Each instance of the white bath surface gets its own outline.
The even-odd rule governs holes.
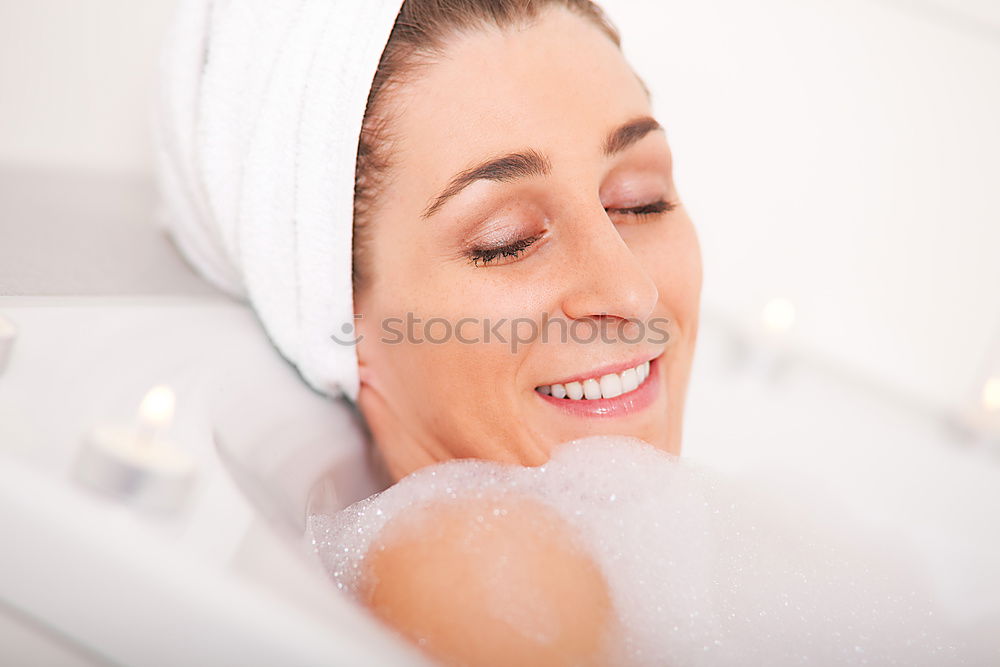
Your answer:
[[[932,665],[977,664],[959,628],[951,626],[911,566],[910,553],[890,533],[876,534],[852,522],[818,490],[790,484],[778,486],[737,479],[664,452],[634,438],[594,436],[559,445],[546,465],[532,468],[460,459],[420,469],[390,488],[332,515],[311,515],[308,528],[317,553],[338,587],[352,595],[358,592],[364,556],[390,518],[406,521],[407,509],[433,502],[490,498],[529,497],[547,504],[569,523],[606,578],[619,622],[609,663],[624,665]]]

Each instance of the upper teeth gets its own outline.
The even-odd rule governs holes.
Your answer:
[[[544,385],[536,388],[538,392],[558,398],[566,398],[576,400],[584,399],[589,400],[605,398],[613,398],[632,391],[642,384],[649,375],[650,362],[647,361],[639,365],[621,372],[563,384]]]

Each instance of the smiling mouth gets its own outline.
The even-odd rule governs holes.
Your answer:
[[[618,373],[610,373],[566,383],[557,383],[536,387],[535,391],[543,395],[558,399],[563,399],[571,401],[594,401],[602,399],[610,399],[629,394],[644,386],[649,378],[651,359]]]

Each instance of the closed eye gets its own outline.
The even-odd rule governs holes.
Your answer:
[[[542,236],[539,235],[518,240],[502,247],[480,248],[474,249],[470,252],[469,259],[475,266],[480,266],[506,262],[515,260]],[[605,208],[606,212],[623,214],[638,218],[643,218],[661,214],[675,210],[679,205],[675,202],[669,202],[664,199],[659,201],[637,207],[621,208]]]
[[[678,205],[674,202],[668,202],[664,199],[653,203],[635,207],[627,208],[606,208],[607,213],[620,213],[640,217],[655,215],[675,210]]]
[[[478,248],[472,250],[469,256],[470,261],[476,266],[486,265],[500,261],[508,260],[509,258],[516,259],[529,247],[541,238],[541,234],[518,240],[510,244],[499,247]]]

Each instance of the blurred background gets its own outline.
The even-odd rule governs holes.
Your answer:
[[[705,311],[736,321],[753,323],[773,298],[789,299],[794,309],[793,337],[842,370],[864,374],[912,403],[933,410],[952,410],[976,401],[989,377],[1000,375],[1000,197],[1000,4],[987,0],[768,0],[760,5],[721,0],[692,3],[611,0],[604,5],[623,31],[626,53],[650,85],[673,147],[681,194],[699,226],[706,263]],[[5,171],[78,173],[144,182],[149,180],[152,149],[148,125],[158,43],[171,7],[170,0],[37,1],[0,3],[0,163]],[[25,271],[18,259],[4,256],[0,287],[8,295]]]
[[[699,231],[705,263],[702,330],[685,427],[685,456],[726,469],[829,492],[859,519],[910,547],[931,586],[956,619],[983,630],[1000,620],[1000,135],[1000,4],[992,0],[654,0],[609,0],[602,4],[623,33],[625,53],[653,91],[655,112],[668,131],[680,193]],[[0,1],[0,312],[20,326],[5,377],[0,375],[0,447],[44,468],[66,468],[75,434],[89,418],[128,415],[156,374],[135,371],[87,371],[39,346],[35,373],[17,366],[19,349],[28,355],[32,326],[43,330],[39,305],[120,307],[189,304],[227,309],[226,301],[189,271],[157,229],[149,126],[159,41],[173,5],[169,0]],[[42,386],[74,386],[100,372],[105,389],[55,395],[74,405],[74,419],[61,420],[60,446],[46,444]],[[74,315],[72,332],[106,339],[128,329],[103,309],[100,317]],[[251,331],[240,314],[233,330]]]

